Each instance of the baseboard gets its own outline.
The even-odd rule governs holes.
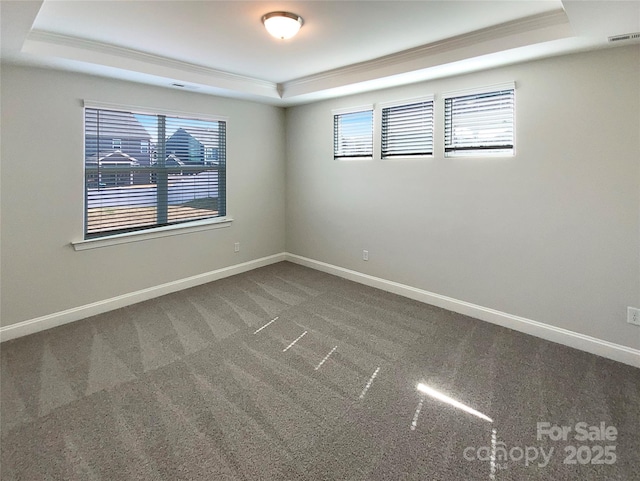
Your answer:
[[[568,330],[434,293],[420,289],[290,253],[280,253],[273,255],[223,268],[104,300],[6,326],[0,328],[0,342],[6,341],[42,331],[133,304],[174,292],[217,280],[285,260],[344,278],[349,280],[380,289],[505,327],[640,368],[640,350],[617,344]]]
[[[0,342],[6,341],[42,331],[116,309],[171,293],[217,280],[285,260],[285,253],[281,253],[269,256],[223,268],[122,295],[59,312],[13,324],[0,328]]]
[[[640,367],[640,350],[617,344],[558,327],[481,306],[373,276],[286,252],[285,258],[289,261],[353,281],[436,306],[544,339],[604,357],[636,367]]]

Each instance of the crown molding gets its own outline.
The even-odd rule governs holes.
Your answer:
[[[424,69],[448,63],[528,45],[572,36],[569,20],[564,10],[555,10],[489,27],[385,56],[281,83],[280,85],[283,99],[353,84]]]
[[[280,98],[277,83],[232,73],[191,63],[113,45],[45,31],[33,30],[29,34],[22,48],[22,52],[38,55],[47,55],[94,64],[103,65],[146,74],[234,91],[273,98]]]
[[[38,55],[51,56],[91,64],[105,66],[167,79],[167,84],[177,81],[199,85],[266,99],[289,100],[338,88],[346,87],[413,72],[418,72],[459,61],[542,42],[572,36],[568,18],[564,10],[556,10],[504,23],[370,60],[280,83],[276,83],[109,44],[51,32],[36,30],[30,32],[22,48],[23,52]]]

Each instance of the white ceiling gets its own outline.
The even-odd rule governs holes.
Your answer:
[[[624,42],[609,43],[606,37],[640,31],[640,1],[604,1],[517,0],[505,1],[270,1],[59,1],[1,1],[1,55],[2,61],[76,71],[170,87],[176,82],[198,92],[257,100],[276,105],[292,105],[329,97],[473,71],[558,54],[632,43]],[[306,21],[298,36],[284,41],[271,38],[260,23],[261,15],[276,10],[296,12]]]

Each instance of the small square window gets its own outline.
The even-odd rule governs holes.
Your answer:
[[[456,156],[483,155],[514,155],[514,119],[515,87],[502,89],[466,95],[445,97],[445,156],[450,157]]]
[[[394,105],[382,108],[381,151],[381,158],[386,159],[404,157],[415,157],[433,155],[433,97],[418,101]]]
[[[334,159],[355,158],[373,158],[373,109],[358,111],[334,114]]]

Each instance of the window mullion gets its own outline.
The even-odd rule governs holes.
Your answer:
[[[168,223],[168,173],[166,167],[166,116],[162,115],[158,115],[158,154],[157,163],[158,171],[156,175],[157,181],[156,187],[157,197],[157,221],[158,225],[164,225]]]

